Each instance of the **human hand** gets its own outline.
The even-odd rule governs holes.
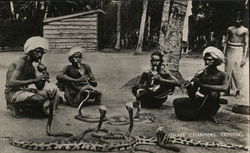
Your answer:
[[[160,76],[158,75],[154,75],[152,78],[152,80],[157,81],[159,81],[160,80]]]
[[[200,73],[199,72],[194,74],[194,78],[198,78],[199,80]]]
[[[46,81],[49,80],[49,75],[45,74],[44,74],[37,76],[37,77],[35,81],[36,82],[42,81]]]
[[[240,66],[241,67],[242,67],[246,64],[246,60],[242,60]]]
[[[80,82],[82,83],[83,82],[88,82],[88,77],[87,79],[86,75],[84,75],[82,76],[75,81]]]
[[[192,80],[195,84],[200,85],[201,85],[201,82],[199,78],[198,77],[194,77]]]
[[[184,87],[188,87],[193,84],[188,80],[185,80],[184,85]]]
[[[47,70],[47,68],[44,64],[40,63],[37,65],[37,70],[42,73]]]

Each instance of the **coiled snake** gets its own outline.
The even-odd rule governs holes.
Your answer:
[[[86,105],[86,101],[88,100],[90,92],[87,90],[86,89],[87,96],[82,101],[79,105],[78,108],[78,115],[75,116],[75,119],[77,119],[81,121],[93,123],[98,123],[99,121],[99,117],[93,117],[88,115],[84,115],[82,114],[82,110]],[[114,115],[116,116],[106,117],[102,120],[105,121],[109,124],[114,125],[126,125],[130,123],[129,118],[129,117],[122,115]],[[148,121],[154,122],[155,120],[155,116],[151,113],[137,113],[135,117],[134,116],[134,121],[136,122],[140,122],[146,120],[150,120]]]
[[[16,140],[11,137],[1,137],[4,138],[8,138],[11,145],[22,148],[32,150],[38,150],[42,151],[49,150],[84,150],[106,152],[134,149],[139,145],[156,145],[166,149],[172,150],[177,152],[181,150],[176,147],[167,145],[168,143],[179,144],[191,146],[208,147],[221,147],[225,148],[249,151],[249,148],[241,145],[225,144],[217,142],[208,142],[198,141],[184,137],[174,137],[165,133],[163,127],[159,127],[156,132],[156,137],[134,136],[129,136],[133,128],[133,113],[132,104],[126,104],[126,107],[129,112],[130,124],[127,134],[123,135],[124,140],[119,142],[115,141],[110,143],[97,141],[87,141],[82,139],[86,134],[94,131],[93,137],[97,132],[103,131],[107,133],[102,135],[96,135],[105,139],[114,138],[118,135],[112,134],[108,130],[100,129],[106,114],[106,110],[104,106],[99,107],[100,113],[100,117],[98,126],[94,129],[88,129],[83,132],[81,136],[77,138],[75,137],[52,141],[52,142],[39,143],[28,141],[22,141]]]

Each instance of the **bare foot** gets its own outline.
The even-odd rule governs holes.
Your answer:
[[[12,116],[16,118],[23,118],[24,116],[22,112],[21,113],[20,109],[13,106],[11,106],[10,109],[12,113]]]

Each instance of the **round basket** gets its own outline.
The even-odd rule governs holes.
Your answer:
[[[197,120],[199,112],[199,107],[196,107],[198,106],[193,104],[189,102],[180,101],[182,102],[180,102],[174,103],[174,107],[176,116],[181,120],[188,121]]]
[[[234,113],[245,114],[246,115],[250,115],[250,106],[244,105],[239,105],[235,104],[234,106],[233,104],[232,110]]]

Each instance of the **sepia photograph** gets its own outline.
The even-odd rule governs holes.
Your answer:
[[[90,153],[94,152],[123,153],[225,153],[250,153],[249,56],[249,0],[49,0],[29,1],[25,0],[7,1],[0,0],[0,149],[0,153]]]

